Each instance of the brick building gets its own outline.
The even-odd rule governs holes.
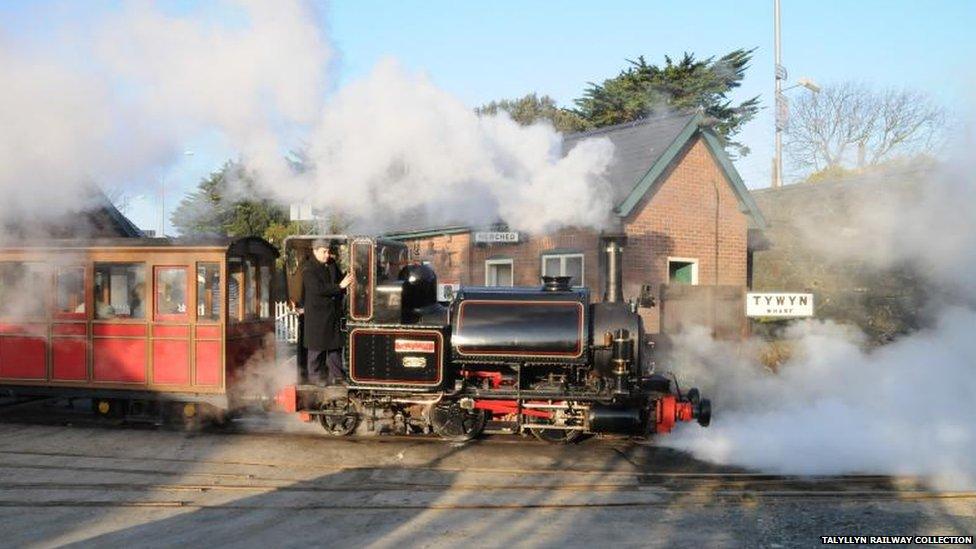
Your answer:
[[[567,151],[586,138],[608,137],[615,149],[608,176],[614,195],[616,229],[602,233],[589,229],[567,228],[548,234],[509,233],[502,223],[495,227],[452,226],[395,231],[390,236],[408,243],[416,259],[429,262],[437,272],[440,282],[464,285],[538,285],[542,274],[572,275],[574,284],[592,287],[594,299],[600,300],[605,285],[603,239],[606,234],[617,233],[628,237],[623,256],[623,291],[625,298],[637,298],[642,289],[657,296],[664,284],[746,286],[749,227],[764,227],[764,219],[713,130],[707,125],[701,112],[658,117],[566,136],[563,149]],[[641,310],[649,332],[659,331],[659,308]]]

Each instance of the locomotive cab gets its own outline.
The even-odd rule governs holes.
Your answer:
[[[431,286],[436,292],[436,276],[432,286],[428,282],[433,273],[421,274],[416,268],[404,273],[404,268],[411,267],[408,263],[409,251],[402,243],[386,239],[336,234],[326,235],[308,235],[287,237],[284,242],[288,293],[290,305],[300,308],[303,302],[302,271],[306,262],[314,260],[311,251],[312,242],[320,239],[329,241],[337,250],[339,271],[353,273],[354,280],[344,300],[344,318],[350,322],[401,323],[429,303],[423,296],[429,293]],[[407,300],[407,308],[402,307],[404,296]]]

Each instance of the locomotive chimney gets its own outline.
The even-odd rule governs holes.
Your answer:
[[[543,291],[551,292],[562,291],[571,291],[571,286],[570,282],[572,277],[568,276],[548,276],[542,276],[543,282]]]
[[[623,301],[622,286],[622,256],[623,248],[626,243],[626,236],[622,234],[613,234],[603,236],[604,249],[606,254],[604,279],[605,289],[603,299],[604,302],[616,303]]]

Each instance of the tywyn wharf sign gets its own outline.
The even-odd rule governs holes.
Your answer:
[[[751,292],[746,294],[746,316],[751,317],[768,317],[789,318],[812,317],[814,313],[813,303],[815,297],[810,293],[764,292]]]

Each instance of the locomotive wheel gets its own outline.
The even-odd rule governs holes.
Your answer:
[[[318,416],[322,426],[330,436],[346,436],[351,434],[356,429],[359,419],[359,415],[355,408],[355,405],[347,398],[329,399],[322,403],[320,410],[324,413]]]
[[[552,444],[568,444],[576,442],[583,434],[582,426],[580,429],[547,429],[531,428],[527,430],[538,440]],[[541,383],[533,387],[534,390],[545,391],[545,390],[556,391],[564,390],[561,384]],[[554,423],[560,423],[565,424],[565,418],[563,410],[555,410],[556,417],[549,422]],[[546,421],[535,417],[532,421],[536,423]]]
[[[576,442],[581,437],[583,433],[582,429],[578,430],[548,429],[529,429],[532,435],[539,440],[545,442],[552,444],[568,444]]]
[[[484,410],[477,409],[473,410],[463,410],[457,402],[435,404],[430,408],[430,420],[433,430],[438,436],[454,442],[463,442],[476,438],[484,429],[487,418]]]

